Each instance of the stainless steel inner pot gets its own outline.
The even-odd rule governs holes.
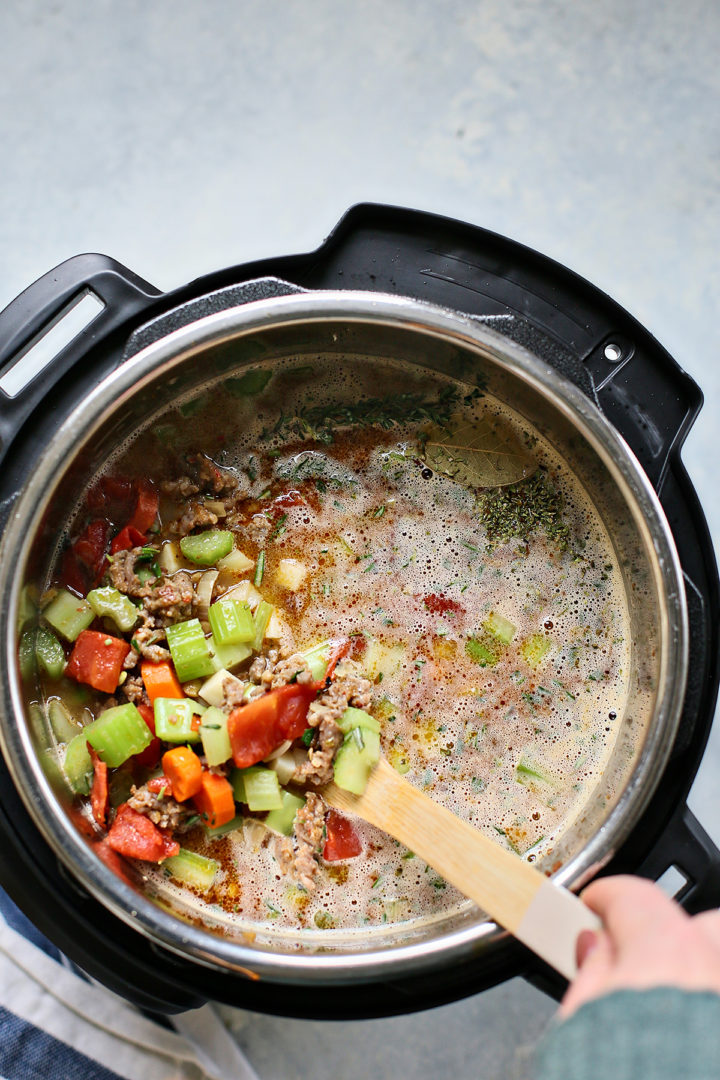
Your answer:
[[[201,319],[160,339],[120,365],[67,417],[51,440],[37,449],[37,461],[20,494],[3,537],[0,562],[0,594],[4,611],[0,732],[3,750],[15,783],[37,828],[71,872],[106,908],[150,939],[193,961],[280,983],[340,984],[422,972],[474,955],[480,958],[499,944],[503,933],[472,906],[407,929],[401,924],[353,933],[338,931],[275,931],[271,924],[255,937],[189,905],[172,910],[149,899],[139,887],[115,874],[97,855],[75,824],[69,795],[54,762],[49,728],[26,710],[17,659],[17,613],[21,588],[27,581],[43,585],[70,511],[100,468],[122,444],[188,397],[251,366],[290,356],[359,357],[378,362],[393,357],[477,386],[508,404],[552,441],[590,494],[612,538],[625,583],[633,634],[630,687],[618,738],[604,774],[579,817],[554,849],[555,881],[577,889],[612,857],[634,827],[660,780],[677,729],[686,681],[688,638],[683,580],[672,536],[655,493],[628,446],[586,395],[531,353],[469,317],[409,299],[346,291],[297,294],[254,302]]]

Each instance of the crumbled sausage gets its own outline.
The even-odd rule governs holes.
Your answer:
[[[127,801],[129,806],[136,811],[145,815],[151,821],[160,828],[166,828],[176,832],[186,831],[191,826],[190,821],[196,814],[178,802],[171,795],[154,793],[148,789],[147,784],[138,788],[132,787],[130,797]]]
[[[318,865],[316,857],[321,853],[325,818],[325,806],[322,800],[317,794],[310,792],[304,806],[299,809],[296,815],[293,828],[293,842],[288,838],[282,838],[276,847],[276,853],[282,873],[293,877],[306,889],[310,892],[314,891]]]
[[[190,501],[185,508],[181,516],[168,525],[166,531],[170,534],[174,534],[183,537],[189,534],[197,527],[210,527],[216,525],[218,520],[217,515],[200,501]]]

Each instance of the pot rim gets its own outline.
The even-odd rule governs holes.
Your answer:
[[[572,383],[521,346],[468,315],[407,297],[350,291],[316,291],[257,300],[204,317],[153,342],[110,373],[69,414],[41,453],[31,476],[17,498],[0,546],[0,595],[9,597],[7,627],[16,626],[24,556],[57,484],[77,449],[140,387],[210,347],[275,327],[324,322],[367,323],[419,332],[473,350],[534,387],[572,424],[580,429],[635,512],[635,523],[653,563],[658,591],[664,599],[660,620],[661,661],[655,714],[638,763],[601,830],[552,877],[559,884],[578,889],[613,857],[636,823],[657,786],[668,759],[680,719],[688,667],[688,627],[682,571],[671,532],[654,489],[626,442],[590,399]],[[317,954],[277,954],[232,941],[170,915],[120,879],[94,855],[67,818],[34,751],[27,727],[14,719],[24,715],[15,634],[6,632],[0,703],[0,744],[15,784],[37,828],[65,865],[110,912],[172,952],[211,967],[218,965],[257,978],[286,983],[374,981],[389,974],[405,974],[456,961],[506,935],[491,921],[464,926],[428,940],[383,946],[369,953]]]

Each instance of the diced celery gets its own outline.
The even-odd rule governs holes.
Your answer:
[[[255,626],[249,605],[232,599],[221,599],[210,606],[208,615],[214,641],[222,646],[253,641],[255,636]]]
[[[244,799],[239,800],[246,803],[251,811],[280,810],[283,804],[281,792],[276,772],[264,766],[256,765],[242,770],[238,770],[241,774],[244,793]],[[232,785],[235,791],[235,778]]]
[[[63,673],[66,663],[65,653],[61,644],[54,634],[45,627],[38,627],[35,645],[35,649],[37,660],[40,665],[51,678],[58,679]]]
[[[215,670],[208,644],[199,620],[192,619],[166,627],[166,635],[168,644],[179,681],[184,682],[210,675]]]
[[[241,643],[231,645],[221,646],[211,637],[208,642],[214,670],[219,671],[223,669],[230,671],[239,666],[252,654],[251,644]]]
[[[346,735],[343,743],[337,752],[334,762],[334,780],[338,786],[359,795],[364,792],[371,771],[380,759],[380,744],[379,735],[372,730],[355,727]]]
[[[252,568],[254,564],[253,561],[238,549],[234,549],[226,556],[218,560],[217,567],[222,570],[240,574],[244,573]]]
[[[203,714],[200,726],[200,734],[204,751],[208,766],[214,766],[226,762],[231,756],[232,751],[227,728],[228,715],[219,708],[212,706]]]
[[[229,833],[242,828],[245,820],[242,815],[238,815],[230,821],[220,826],[212,827],[205,825],[203,827],[205,835],[208,840],[218,839]]]
[[[465,650],[470,659],[482,666],[492,666],[498,661],[498,653],[491,641],[472,636],[466,641]]]
[[[247,802],[244,781],[244,770],[237,769],[233,769],[229,777],[233,791],[235,802],[246,804]]]
[[[265,551],[261,550],[258,555],[253,582],[255,587],[259,588],[262,582],[265,568]]]
[[[162,864],[164,872],[177,880],[205,892],[212,886],[220,864],[215,860],[188,850],[181,847],[177,855],[166,858]]]
[[[93,764],[88,750],[86,737],[84,732],[74,736],[72,740],[67,744],[63,766],[66,777],[73,791],[82,795],[89,795],[91,787],[93,770]]]
[[[538,667],[551,647],[551,640],[541,633],[536,633],[531,635],[523,641],[520,651],[524,659],[530,666],[534,668]]]
[[[324,641],[305,651],[301,654],[304,658],[310,669],[314,681],[318,682],[323,679],[327,670],[328,661],[332,645],[330,641]]]
[[[252,644],[253,651],[259,652],[262,646],[267,626],[273,612],[273,606],[262,600],[253,616],[255,628],[255,635]]]
[[[32,627],[22,635],[19,646],[19,659],[21,674],[24,680],[28,680],[36,670],[38,665],[53,679],[57,679],[62,675],[65,668],[66,660],[63,647],[53,633],[45,627]]]
[[[74,739],[81,727],[80,723],[76,721],[67,706],[58,698],[51,698],[47,705],[47,714],[50,725],[57,740],[66,743]]]
[[[232,551],[234,543],[232,531],[211,529],[198,534],[183,537],[180,541],[180,548],[183,555],[195,564],[203,566],[212,566],[220,559],[225,557]]]
[[[518,628],[503,616],[495,612],[490,612],[484,622],[484,628],[502,643],[506,645],[510,644]]]
[[[352,707],[348,707],[340,717],[337,722],[341,731],[346,734],[353,728],[363,728],[378,733],[380,732],[381,726],[378,720],[363,710]]]
[[[129,597],[110,586],[95,589],[88,593],[87,600],[97,617],[108,617],[114,621],[119,630],[126,632],[132,629],[138,618],[138,610]]]
[[[35,588],[28,584],[23,587],[21,591],[18,604],[17,623],[17,632],[20,633],[26,624],[34,620],[37,613],[37,608],[33,598],[35,594]]]
[[[116,768],[133,755],[142,751],[149,745],[153,737],[151,731],[134,704],[129,703],[108,709],[84,728],[83,735],[105,763],[112,768]]]
[[[195,743],[200,741],[199,724],[193,722],[196,717],[202,716],[206,711],[205,706],[187,697],[182,699],[156,698],[154,702],[154,715],[156,736],[163,741],[174,743]]]
[[[60,590],[57,595],[47,607],[42,612],[43,618],[59,633],[69,641],[74,641],[82,631],[88,628],[96,617],[91,605],[84,599],[80,599],[66,590]]]
[[[281,791],[282,805],[279,809],[271,810],[265,819],[264,824],[270,829],[287,836],[292,835],[294,822],[297,811],[306,803],[304,799],[287,791]]]

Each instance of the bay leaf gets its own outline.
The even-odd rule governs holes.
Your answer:
[[[513,430],[496,418],[471,423],[458,418],[454,423],[452,417],[446,426],[431,428],[427,435],[424,450],[424,461],[431,468],[470,488],[482,487],[487,488],[500,487],[515,483],[532,475],[539,467]]]

